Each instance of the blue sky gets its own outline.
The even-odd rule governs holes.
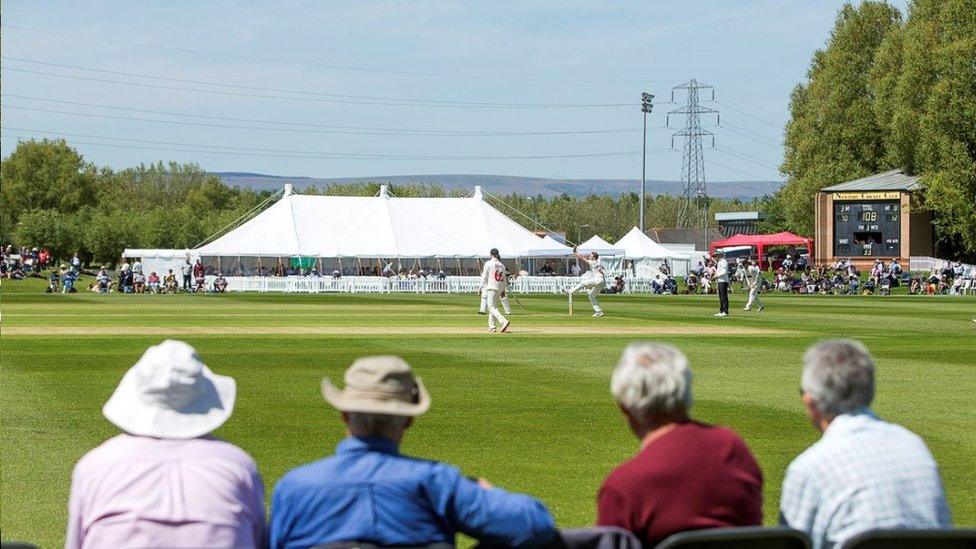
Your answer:
[[[151,2],[76,2],[12,0],[2,3],[2,149],[6,157],[21,137],[65,136],[92,162],[119,167],[158,160],[196,162],[208,170],[333,177],[408,174],[472,173],[564,178],[640,178],[640,92],[649,90],[659,101],[648,121],[648,179],[680,179],[681,141],[671,153],[671,133],[684,122],[672,116],[671,131],[664,126],[673,87],[693,77],[714,87],[722,127],[712,128],[717,148],[705,150],[708,180],[779,179],[780,145],[790,91],[804,77],[813,51],[825,43],[841,0],[753,0],[586,2],[572,0],[525,2]],[[904,10],[905,0],[892,2]]]

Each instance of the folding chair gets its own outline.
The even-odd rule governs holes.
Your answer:
[[[856,535],[842,544],[840,549],[911,549],[915,548],[936,549],[976,549],[976,529],[950,529],[909,530],[899,529],[873,530]]]
[[[780,527],[732,527],[690,531],[674,534],[657,545],[657,549],[809,549],[811,545],[809,537],[804,533],[790,528]]]

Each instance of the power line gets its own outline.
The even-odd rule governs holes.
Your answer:
[[[720,146],[718,146],[714,149],[723,153],[764,167],[778,170],[778,166],[770,162],[746,153],[742,153],[738,151]]]
[[[573,79],[530,77],[512,77],[508,76],[429,72],[321,63],[268,57],[260,57],[141,43],[66,33],[15,25],[4,25],[3,29],[10,29],[118,45],[224,58],[327,69],[408,76],[485,80],[531,82],[601,84],[660,84],[673,83],[673,80],[615,79]]]
[[[547,109],[551,108],[618,107],[632,106],[631,103],[558,105],[520,106],[505,105],[449,104],[404,103],[333,99],[314,97],[296,97],[277,95],[213,90],[137,82],[131,82],[109,79],[84,76],[61,74],[2,66],[0,70],[60,78],[157,89],[185,91],[231,96],[286,100],[303,101],[323,103],[371,105],[402,107],[466,108],[481,109]]]
[[[784,125],[783,123],[772,122],[764,118],[757,116],[746,111],[742,110],[718,100],[714,100],[715,103],[723,106],[729,109],[776,128],[782,129]]]
[[[724,90],[721,94],[722,97],[726,97],[750,107],[754,109],[779,118],[788,119],[788,115],[782,112],[769,109],[761,106],[757,104],[728,93]]]
[[[748,134],[723,125],[724,126],[719,126],[720,129],[732,132],[755,142],[763,145],[777,150],[781,150],[781,146],[768,143],[768,142],[761,140]]]
[[[90,113],[14,105],[3,103],[2,108],[82,117],[156,123],[185,126],[297,133],[351,135],[368,135],[414,137],[492,137],[576,135],[631,133],[641,131],[637,129],[603,130],[549,131],[533,132],[494,132],[460,131],[456,132],[442,131],[401,130],[395,129],[384,130],[372,129],[314,129],[279,127],[235,125],[160,119],[115,115]],[[170,115],[191,117],[195,115],[171,113]],[[96,106],[100,108],[117,108],[106,106]],[[662,130],[667,128],[653,128]]]
[[[721,127],[734,129],[751,135],[757,138],[766,140],[770,144],[778,146],[782,146],[782,138],[774,138],[768,135],[740,126],[725,121],[721,125]]]
[[[625,106],[629,104],[568,104],[546,103],[499,103],[493,102],[406,98],[378,96],[338,94],[281,88],[264,87],[153,75],[149,74],[95,68],[66,64],[40,61],[3,55],[0,59],[30,64],[120,76],[150,79],[163,81],[266,92],[285,93],[308,96],[347,100],[368,101],[378,102],[369,104],[408,103],[421,105],[442,106],[455,106],[496,108],[563,108]]]
[[[736,172],[740,174],[755,178],[756,180],[765,181],[770,179],[767,177],[761,176],[753,173],[728,166],[714,161],[715,160],[708,159],[705,161],[709,164],[732,171]]]
[[[623,151],[600,153],[583,153],[539,155],[483,156],[453,155],[416,155],[375,153],[360,153],[290,150],[244,147],[163,141],[60,132],[5,126],[5,130],[26,132],[49,135],[105,140],[128,143],[182,147],[189,152],[240,152],[250,155],[257,153],[274,153],[273,156],[284,155],[307,158],[352,159],[415,160],[514,160],[588,158],[640,155],[641,151]],[[647,151],[654,153],[662,153],[671,152],[670,148]]]

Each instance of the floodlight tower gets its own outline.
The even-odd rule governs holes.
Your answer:
[[[679,227],[701,227],[707,230],[708,220],[708,198],[705,177],[702,137],[711,137],[714,148],[714,133],[702,128],[701,121],[701,114],[714,115],[718,124],[719,111],[701,105],[699,101],[699,92],[704,89],[710,89],[714,101],[714,87],[701,83],[693,78],[688,82],[672,88],[672,102],[676,91],[683,92],[686,97],[686,105],[669,111],[667,121],[669,125],[670,115],[685,114],[685,126],[672,134],[672,148],[674,148],[674,137],[684,137],[682,171],[683,192],[677,221]]]
[[[643,115],[642,177],[641,182],[639,210],[639,228],[643,233],[644,229],[645,205],[646,171],[646,143],[647,115],[652,112],[654,95],[646,92],[641,93],[641,108]]]

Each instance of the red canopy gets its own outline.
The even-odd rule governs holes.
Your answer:
[[[813,240],[799,236],[789,232],[774,233],[776,234],[755,235],[737,234],[722,240],[713,241],[710,245],[710,250],[713,254],[717,248],[724,248],[738,246],[752,246],[757,248],[757,255],[761,261],[764,254],[764,248],[769,246],[784,245],[805,246],[812,257],[813,249]]]

